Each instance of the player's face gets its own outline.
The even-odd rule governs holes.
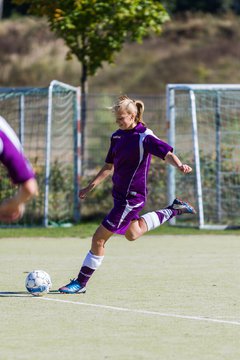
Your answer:
[[[136,125],[135,119],[135,115],[133,114],[129,114],[128,112],[124,111],[118,111],[116,115],[116,122],[121,130],[128,130],[133,129]]]

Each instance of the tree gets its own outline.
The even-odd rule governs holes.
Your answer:
[[[40,16],[46,16],[51,29],[55,33],[64,40],[69,49],[66,59],[70,59],[74,54],[82,65],[81,81],[82,95],[82,108],[83,140],[86,115],[86,89],[87,77],[95,74],[104,61],[111,63],[114,62],[114,55],[121,50],[126,41],[134,41],[141,42],[143,38],[153,32],[160,34],[162,30],[162,24],[169,19],[168,14],[160,1],[152,0],[110,0],[106,1],[100,0],[24,0],[15,0],[15,3],[20,4],[26,3],[30,5],[30,13]]]

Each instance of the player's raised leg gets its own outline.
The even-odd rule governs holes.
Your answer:
[[[140,219],[131,222],[131,223],[124,236],[130,241],[135,240],[146,232],[154,229],[158,227],[175,216],[185,214],[185,213],[192,214],[196,214],[196,210],[189,203],[176,198],[171,205],[163,209],[158,210],[146,213],[140,217]]]

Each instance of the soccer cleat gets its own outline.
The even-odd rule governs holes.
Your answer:
[[[70,283],[60,288],[59,287],[59,291],[62,293],[69,294],[81,293],[85,293],[86,291],[86,287],[81,286],[77,280],[75,279],[71,280],[70,279]]]
[[[186,213],[192,214],[196,214],[196,211],[193,206],[192,206],[187,202],[185,202],[177,198],[173,201],[173,202],[171,206],[168,208],[172,209],[171,208],[176,210],[180,210],[181,212],[181,214]]]

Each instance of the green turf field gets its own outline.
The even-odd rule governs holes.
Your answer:
[[[80,224],[68,227],[62,227],[62,226],[43,228],[45,227],[20,227],[18,228],[14,227],[0,228],[0,238],[19,237],[55,237],[59,238],[60,237],[64,238],[69,237],[85,238],[91,236],[99,225],[103,219],[99,219],[99,221],[82,221]],[[189,227],[171,226],[165,223],[164,226],[160,226],[148,234],[155,235],[201,235],[214,234],[219,236],[226,235],[240,235],[240,228],[233,229],[219,230],[200,230],[197,228]]]
[[[24,283],[27,272],[38,268],[46,271],[51,275],[54,289],[68,282],[69,278],[76,275],[90,244],[90,239],[62,238],[0,238],[0,269],[1,273],[0,288],[1,335],[0,360],[30,360],[75,359],[94,360],[98,359],[129,360],[151,359],[156,360],[240,360],[240,354],[240,260],[240,235],[219,236],[215,235],[156,235],[143,237],[135,242],[130,243],[122,237],[114,237],[107,243],[105,259],[101,267],[90,281],[87,293],[78,295],[64,295],[53,292],[41,298],[36,298],[26,293]]]

